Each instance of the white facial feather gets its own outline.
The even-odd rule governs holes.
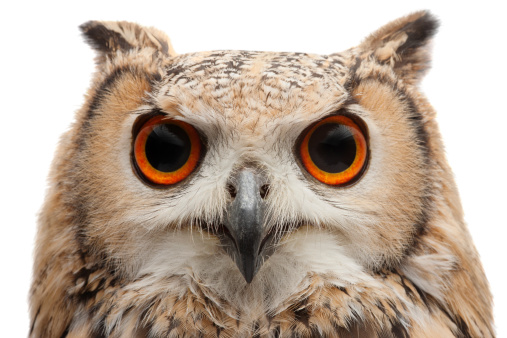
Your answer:
[[[282,244],[273,256],[269,258],[251,284],[247,284],[231,258],[220,249],[218,240],[208,235],[182,230],[168,236],[154,238],[150,247],[146,248],[142,266],[137,273],[137,277],[144,276],[140,281],[133,284],[131,288],[142,290],[148,298],[161,292],[161,288],[170,288],[171,292],[184,293],[189,287],[182,277],[179,283],[167,276],[190,276],[206,290],[212,290],[208,297],[225,299],[239,309],[250,309],[253,314],[260,308],[272,314],[282,302],[305,287],[304,278],[309,274],[328,275],[336,286],[344,287],[360,282],[374,283],[373,279],[364,271],[363,267],[350,256],[345,245],[341,244],[340,238],[328,232],[305,227],[289,237],[282,240]]]

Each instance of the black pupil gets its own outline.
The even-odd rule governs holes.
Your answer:
[[[318,127],[311,135],[308,146],[309,154],[314,164],[320,169],[329,173],[339,173],[344,171],[351,166],[356,156],[356,143],[350,127],[336,123],[327,123]]]
[[[162,172],[172,172],[177,170],[183,166],[187,161],[189,157],[191,149],[191,142],[186,132],[178,126],[173,124],[161,124],[154,127],[154,128],[147,138],[145,149],[146,155],[149,162],[154,168]]]

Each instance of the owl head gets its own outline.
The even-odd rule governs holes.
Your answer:
[[[308,290],[312,276],[320,276],[325,283],[341,287],[370,282],[376,273],[401,269],[434,297],[442,297],[443,277],[432,277],[434,283],[424,283],[429,268],[437,275],[457,262],[460,250],[468,240],[454,183],[444,155],[432,108],[417,87],[429,66],[429,46],[438,22],[424,10],[392,22],[367,37],[361,44],[343,52],[329,55],[224,50],[177,55],[167,36],[160,31],[126,22],[88,22],[81,26],[85,38],[97,53],[97,70],[83,106],[71,130],[64,135],[51,172],[53,184],[41,216],[39,243],[59,243],[39,248],[36,267],[63,253],[82,261],[88,272],[97,265],[148,303],[168,290],[179,296],[191,290],[234,312],[238,309],[274,311]],[[442,223],[452,224],[452,236],[440,233]],[[422,259],[413,258],[415,252],[440,255]]]
[[[336,262],[335,254],[344,255],[363,267],[373,269],[396,264],[413,245],[417,234],[423,230],[432,208],[431,193],[435,175],[432,171],[429,129],[432,112],[417,91],[417,83],[428,66],[427,45],[436,28],[436,22],[427,13],[417,13],[380,29],[357,47],[343,53],[324,56],[299,53],[224,51],[176,55],[167,37],[161,32],[125,22],[89,22],[82,26],[85,36],[98,53],[98,70],[86,105],[77,118],[73,153],[66,156],[72,164],[66,177],[73,182],[72,197],[81,217],[79,237],[84,246],[101,255],[123,273],[135,274],[156,261],[157,270],[184,252],[184,264],[197,261],[205,267],[231,268],[228,277],[242,277],[250,284],[257,273],[269,271],[268,257],[273,256],[273,264],[282,253],[312,256],[304,247],[309,246],[315,251],[333,248],[326,256]],[[188,270],[199,275],[203,270],[190,265]],[[182,249],[183,241],[185,237],[189,246]]]

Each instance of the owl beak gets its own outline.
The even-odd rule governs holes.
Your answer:
[[[223,235],[219,236],[226,251],[231,257],[244,277],[247,283],[250,283],[259,270],[263,263],[271,254],[267,248],[271,245],[267,245],[272,236],[266,233],[264,229],[265,203],[262,198],[260,192],[260,188],[262,185],[261,177],[252,170],[248,169],[244,169],[239,172],[235,179],[235,187],[236,192],[234,199],[228,207],[227,212],[227,218],[224,224],[226,228]]]

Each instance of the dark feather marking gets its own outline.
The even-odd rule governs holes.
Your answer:
[[[161,51],[166,55],[169,55],[169,50],[168,43],[165,41],[158,38],[154,35],[151,35],[160,43],[161,47]]]
[[[275,318],[272,315],[268,314],[267,313],[266,318],[268,322],[268,331],[271,327],[273,318]]]
[[[79,134],[76,141],[76,145],[79,152],[86,147],[86,141],[89,137],[91,133],[91,121],[89,121],[95,117],[97,111],[101,105],[102,101],[109,92],[110,87],[126,72],[131,70],[122,67],[114,70],[100,85],[95,92],[94,96],[91,98],[90,103],[87,110],[86,115],[81,126]]]
[[[462,334],[458,336],[461,338],[470,338],[472,337],[469,331],[468,325],[464,322],[463,318],[459,316],[458,315],[456,319],[454,322],[457,326],[459,329],[461,333]]]
[[[341,326],[333,320],[331,320],[331,324],[333,327],[335,331],[336,335],[336,337],[345,338],[354,338],[358,336],[355,334],[356,330],[355,330],[357,323],[353,324],[351,324],[349,328],[343,327]]]
[[[123,311],[122,316],[122,317],[126,317],[130,311],[132,311],[134,309],[134,305],[130,305]],[[142,318],[141,316],[140,318]]]
[[[405,327],[400,323],[392,323],[391,332],[393,336],[393,337],[400,338],[410,338],[410,336]]]
[[[170,332],[180,326],[180,320],[176,319],[174,315],[174,314],[169,318],[168,319],[170,324],[167,330],[167,334],[172,333]]]
[[[38,309],[35,316],[34,317],[31,327],[29,335],[31,335],[33,332],[36,321],[40,313],[41,307],[41,305],[39,305]]]
[[[167,79],[168,79],[173,83],[178,83],[181,81],[186,81],[188,82],[192,80],[187,74],[190,69],[182,65],[172,65],[165,68],[166,74]]]
[[[142,326],[148,330],[148,331],[151,330],[152,325],[153,327],[154,318],[152,318],[149,320],[148,321],[149,317],[148,315],[150,311],[152,308],[149,306],[145,306],[139,316],[139,323],[144,323],[144,326]],[[152,297],[152,300],[150,300],[149,304],[153,304],[154,300]]]
[[[436,34],[439,24],[437,20],[430,14],[426,12],[426,14],[412,22],[407,23],[400,31],[405,32],[408,36],[406,40],[398,49],[398,53],[405,53],[403,54],[413,53],[414,50],[419,48],[426,44],[428,40]]]
[[[414,299],[414,294],[411,288],[405,283],[405,279],[401,273],[397,272],[396,272],[400,278],[400,280],[401,284],[404,289],[405,292],[408,297],[412,300]]]
[[[445,314],[447,318],[459,328],[458,319],[458,318],[451,316],[451,315],[440,302],[435,302],[436,306]],[[462,337],[466,337],[468,336],[464,336]],[[460,319],[462,320],[461,317]],[[468,331],[468,328],[467,329]]]
[[[259,330],[260,326],[258,321],[255,321],[253,324],[252,331],[253,329],[253,333],[252,337],[255,338],[260,338],[260,334]]]
[[[415,131],[417,141],[424,160],[424,164],[428,174],[430,173],[431,160],[432,156],[429,145],[429,136],[424,124],[422,113],[417,109],[417,106],[411,96],[406,92],[402,90],[397,90],[404,103],[408,106],[409,114],[409,120]],[[405,255],[407,256],[415,250],[419,245],[420,238],[426,233],[428,224],[434,213],[434,203],[432,195],[432,183],[431,179],[425,180],[424,196],[421,197],[422,206],[420,209],[420,213],[414,226],[415,232],[412,245],[408,246],[405,251]]]
[[[309,321],[310,315],[306,307],[304,307],[302,308],[294,311],[295,319],[296,321],[300,322],[307,328],[309,328]]]
[[[91,338],[106,338],[109,336],[107,336],[102,332],[93,332]]]
[[[77,299],[78,298],[80,302],[85,303],[90,300],[95,298],[96,294],[101,291],[105,289],[105,283],[106,279],[105,278],[101,278],[97,286],[94,290],[87,290],[86,287],[89,282],[89,273],[85,278],[85,282],[84,291],[78,294],[77,295]],[[76,282],[78,280],[77,276],[76,278]]]
[[[308,298],[304,298],[303,300],[292,306],[295,318],[295,321],[302,323],[306,328],[309,328],[309,319],[310,315],[308,312],[307,306],[308,302]]]
[[[345,90],[350,93],[359,85],[360,81],[359,77],[357,76],[357,72],[358,68],[362,65],[362,60],[358,57],[356,57],[354,65],[350,68],[349,73],[349,75],[344,85]]]
[[[101,105],[102,101],[105,97],[105,94],[109,93],[109,90],[116,82],[121,76],[128,72],[132,73],[131,69],[127,67],[120,67],[111,72],[108,76],[100,85],[90,103],[86,116],[86,120],[94,118],[96,112]]]
[[[318,328],[314,326],[311,326],[310,330],[310,334],[309,337],[316,338],[326,337],[320,332],[319,332]]]
[[[344,66],[344,64],[343,60],[335,58],[332,58],[331,61],[331,63],[335,65]],[[329,55],[332,56],[340,56],[338,55]]]
[[[88,311],[89,315],[91,316],[97,312],[104,304],[104,300],[99,300],[99,301],[93,304]]]
[[[429,141],[429,137],[427,132],[424,127],[423,114],[419,112],[413,98],[404,90],[397,88],[396,91],[400,100],[405,103],[408,107],[408,113],[409,120],[415,128],[417,134],[417,138],[418,144],[423,152],[425,156],[426,164],[429,163],[430,156]]]
[[[121,34],[115,31],[111,30],[107,28],[99,22],[90,21],[81,25],[80,28],[81,29],[86,41],[97,51],[103,53],[111,53],[119,49],[125,51],[133,48],[133,46],[126,41]]]
[[[357,77],[355,73],[358,69],[354,69],[354,71],[350,76],[346,89],[351,93],[358,87],[361,82],[366,81],[375,81],[392,88],[397,95],[400,101],[402,101],[407,107],[409,121],[411,122],[416,131],[418,144],[421,148],[421,150],[429,152],[428,142],[429,137],[424,127],[423,116],[418,110],[414,101],[407,91],[400,87],[396,81],[393,81],[389,78],[378,74],[374,74],[361,78]],[[427,159],[429,154],[425,154]]]
[[[99,284],[95,290],[91,291],[88,290],[81,293],[78,296],[80,302],[85,303],[90,300],[95,298],[98,292],[104,289],[105,280],[103,279],[101,279],[99,283]]]
[[[346,294],[348,296],[350,296],[346,288],[339,286],[335,286],[335,288]]]
[[[375,307],[376,305],[377,307],[382,313],[386,314],[386,310],[384,306],[381,302],[376,301],[375,303]]]
[[[221,334],[222,329],[221,328],[221,327],[217,325],[214,322],[213,324],[216,328],[216,337],[219,338]]]
[[[433,310],[432,309],[429,305],[429,301],[427,296],[426,293],[421,290],[415,283],[411,282],[412,285],[418,294],[420,298],[428,309],[431,314]]]
[[[344,328],[340,326],[337,322],[332,319],[330,319],[330,322],[335,331],[335,332],[339,333],[340,331],[344,330]]]
[[[365,307],[360,298],[356,296],[355,298],[354,296],[354,299],[357,303],[361,305],[362,308],[366,308]]]
[[[105,322],[103,317],[99,322],[97,326],[91,333],[91,338],[105,338],[107,337],[105,333]]]
[[[279,338],[281,334],[281,332],[280,325],[277,325],[273,330],[273,332],[274,338]]]
[[[67,203],[69,208],[73,211],[73,215],[72,213],[75,235],[75,239],[79,247],[82,251],[86,250],[88,246],[87,242],[87,238],[85,230],[89,221],[88,219],[89,211],[87,199],[83,194],[80,197],[81,200],[73,199]],[[79,166],[75,166],[69,171],[79,172],[79,169],[74,168]],[[79,139],[77,142],[80,144],[84,144],[84,140],[82,143]],[[83,259],[83,265],[84,263],[84,257]],[[81,146],[79,144],[78,148]],[[71,203],[75,201],[75,203]],[[83,132],[80,133],[83,134]]]
[[[110,92],[111,87],[114,86],[118,79],[120,79],[124,74],[129,73],[135,76],[144,77],[150,85],[151,89],[158,82],[161,80],[160,74],[146,74],[139,71],[135,71],[130,67],[118,67],[108,75],[106,79],[102,82],[95,92],[94,96],[91,98],[85,118],[81,127],[86,133],[81,133],[77,141],[78,149],[82,149],[84,145],[85,136],[89,135],[91,124],[90,120],[94,118],[102,103],[102,102]]]
[[[70,324],[65,328],[65,330],[64,331],[60,337],[60,338],[64,338],[68,336]]]
[[[150,326],[143,325],[138,327],[137,328],[135,332],[135,337],[140,337],[138,338],[145,337],[150,337],[150,332],[152,328],[152,327],[151,323]]]
[[[393,300],[387,300],[387,302],[389,306],[393,311],[395,313],[397,322],[403,322],[404,320],[405,319],[397,308],[395,304],[391,301]]]
[[[149,76],[150,81],[150,85],[152,88],[156,86],[162,79],[162,78],[161,74],[156,73],[154,73]]]

